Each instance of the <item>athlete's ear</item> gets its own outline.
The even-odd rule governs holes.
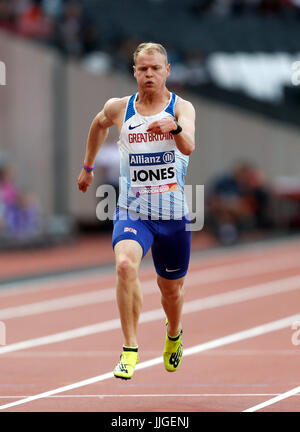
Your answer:
[[[169,63],[167,66],[167,78],[170,74],[171,65]]]
[[[136,77],[136,67],[137,66],[133,65],[134,77]]]

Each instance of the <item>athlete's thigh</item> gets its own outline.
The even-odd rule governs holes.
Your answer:
[[[161,233],[155,237],[152,247],[152,255],[157,274],[166,279],[174,280],[184,277],[187,272],[189,263],[190,256],[191,232],[185,230],[186,222],[187,221],[182,220],[178,221],[162,221],[162,223],[166,222]]]
[[[124,257],[129,258],[132,263],[136,266],[138,267],[142,259],[143,254],[143,250],[141,246],[137,241],[128,239],[129,240],[121,240],[115,244],[114,251],[116,260],[116,264],[118,264]]]
[[[118,210],[116,219],[114,222],[114,226],[112,238],[112,243],[115,253],[119,253],[120,250],[125,251],[131,251],[132,254],[135,251],[141,251],[141,258],[143,258],[147,253],[152,244],[153,240],[153,234],[150,229],[147,223],[147,220],[138,219],[134,220],[128,217],[126,210]],[[123,242],[126,240],[130,240],[132,241]]]

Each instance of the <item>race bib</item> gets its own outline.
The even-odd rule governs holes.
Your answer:
[[[159,193],[177,190],[175,155],[174,149],[169,151],[153,153],[133,153],[129,154],[129,161],[130,173],[131,187],[135,188],[139,194]]]

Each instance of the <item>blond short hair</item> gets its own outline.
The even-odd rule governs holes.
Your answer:
[[[148,52],[154,51],[158,51],[160,53],[165,56],[166,60],[166,64],[168,63],[168,59],[166,49],[160,44],[152,42],[147,42],[139,44],[135,51],[133,55],[134,64],[136,64],[136,60],[138,55],[143,51]]]

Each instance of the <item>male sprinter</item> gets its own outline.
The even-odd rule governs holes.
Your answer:
[[[92,182],[94,162],[99,149],[107,137],[109,127],[116,125],[120,134],[119,138],[121,189],[115,216],[112,240],[116,260],[117,282],[117,300],[124,339],[123,350],[119,361],[114,370],[114,375],[119,378],[130,379],[139,360],[137,336],[137,327],[142,305],[142,292],[138,274],[141,261],[151,246],[153,260],[157,274],[157,282],[161,292],[161,300],[166,316],[167,331],[163,357],[166,370],[171,372],[177,370],[182,360],[182,332],[181,317],[183,302],[183,281],[188,268],[190,253],[190,231],[186,231],[186,225],[189,221],[188,210],[184,195],[184,182],[189,156],[194,149],[195,111],[191,103],[168,91],[166,81],[170,73],[166,50],[162,45],[154,43],[141,43],[134,52],[134,76],[137,81],[138,92],[131,96],[109,99],[101,112],[97,114],[91,125],[88,137],[84,164],[78,179],[78,188],[85,193]]]

